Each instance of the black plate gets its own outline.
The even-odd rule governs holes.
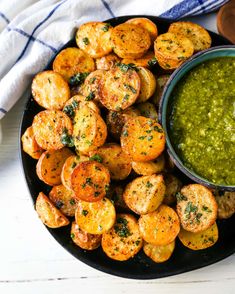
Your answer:
[[[175,251],[169,261],[161,264],[157,264],[151,261],[142,251],[129,261],[121,262],[115,261],[107,257],[104,253],[101,248],[90,252],[82,250],[73,243],[70,237],[70,226],[57,229],[47,229],[60,244],[76,258],[94,268],[110,274],[127,278],[138,279],[149,279],[165,277],[197,269],[216,262],[225,258],[235,252],[235,227],[234,225],[235,215],[228,220],[218,221],[219,230],[220,234],[218,242],[211,248],[199,251],[193,251],[184,247],[177,239]],[[36,161],[23,152],[21,146],[21,159],[25,177],[34,205],[39,192],[42,191],[47,194],[50,190],[50,187],[42,183],[38,178],[35,171]],[[42,108],[37,105],[31,97],[30,97],[25,107],[23,114],[20,133],[20,138],[24,132],[32,123],[33,118]],[[153,16],[136,16],[124,16],[106,20],[114,26],[119,24],[133,17],[147,17],[157,24],[160,33],[166,32],[170,22]],[[231,43],[215,33],[210,32],[212,39],[212,46],[225,45]],[[76,46],[74,38],[66,44],[61,50],[67,47]],[[52,62],[51,60],[46,69],[50,69]]]

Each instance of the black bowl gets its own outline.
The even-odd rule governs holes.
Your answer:
[[[203,267],[214,263],[225,258],[235,252],[235,228],[234,224],[235,216],[227,220],[218,221],[218,225],[220,234],[218,242],[211,248],[199,251],[193,251],[184,247],[177,239],[175,250],[172,257],[167,262],[160,264],[155,263],[148,258],[142,251],[136,255],[133,259],[123,262],[114,261],[105,255],[101,248],[89,252],[81,249],[74,244],[70,237],[70,226],[54,229],[47,228],[54,238],[69,252],[75,257],[81,261],[94,268],[110,274],[127,278],[138,279],[151,279],[164,277],[174,275]],[[24,153],[21,145],[20,155],[26,182],[28,186],[34,205],[38,194],[41,190],[47,195],[51,188],[39,180],[35,172],[36,160]],[[28,126],[32,125],[33,118],[42,108],[34,102],[30,96],[23,113],[20,132],[20,138]],[[131,18],[136,17],[147,17],[157,24],[160,33],[166,32],[170,23],[169,21],[152,16],[135,15],[133,16],[124,16],[106,20],[114,26],[126,21]],[[230,44],[227,40],[214,33],[210,32],[213,41],[211,46]],[[62,49],[76,45],[75,38],[64,45]],[[188,180],[184,175],[179,172],[178,176],[186,183]],[[46,68],[50,70],[53,59]]]

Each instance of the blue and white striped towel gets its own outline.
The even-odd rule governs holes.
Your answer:
[[[161,16],[166,18],[175,19],[191,15],[196,15],[206,13],[216,9],[229,0],[144,0],[60,0],[42,0],[38,1],[32,0],[0,0],[0,7],[0,90],[0,119],[5,115],[22,95],[30,84],[33,76],[44,68],[50,59],[62,45],[72,38],[75,28],[82,23],[93,20],[104,20],[116,16],[131,14],[145,14]]]

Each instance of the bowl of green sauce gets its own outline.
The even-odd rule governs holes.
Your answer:
[[[231,191],[235,191],[235,46],[226,46],[214,47],[196,54],[173,73],[166,85],[161,98],[159,112],[159,117],[166,134],[166,140],[169,154],[176,165],[188,177],[197,182],[205,185],[211,188]]]

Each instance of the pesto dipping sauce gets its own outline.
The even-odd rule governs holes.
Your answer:
[[[171,109],[169,127],[169,132],[172,144],[176,152],[186,166],[200,176],[215,184],[228,185],[235,185],[235,57],[221,57],[203,63],[194,68],[179,82],[173,93],[173,105]]]

